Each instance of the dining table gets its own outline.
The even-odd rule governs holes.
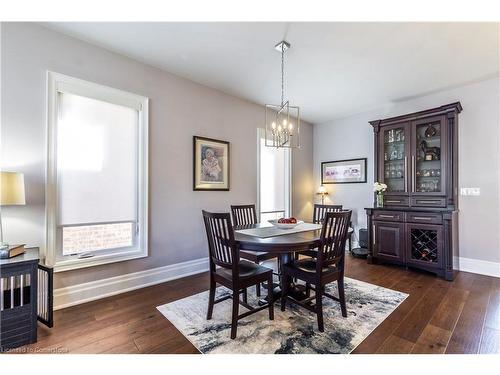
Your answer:
[[[317,229],[300,232],[296,232],[286,233],[287,229],[283,229],[283,233],[267,237],[261,237],[238,232],[242,230],[265,228],[269,228],[269,224],[265,223],[258,223],[247,225],[234,227],[234,232],[235,240],[239,250],[255,251],[276,254],[280,261],[278,264],[283,265],[292,260],[295,253],[305,252],[311,249],[318,247],[320,239],[321,229]],[[289,295],[298,300],[302,300],[306,298],[305,286],[296,284],[292,281],[289,287]],[[280,298],[282,285],[276,284],[273,290],[273,296],[275,300]],[[258,302],[262,304],[267,302],[267,296]],[[280,284],[284,279],[280,277]]]

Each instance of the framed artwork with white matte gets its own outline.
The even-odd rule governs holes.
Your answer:
[[[230,142],[197,136],[193,136],[193,191],[230,191]]]
[[[322,175],[321,180],[321,184],[332,184],[355,183],[367,183],[367,158],[359,158],[357,159],[351,159],[323,162],[321,164],[321,171]]]

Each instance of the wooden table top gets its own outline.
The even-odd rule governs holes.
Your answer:
[[[256,224],[243,226],[234,226],[235,233],[234,233],[236,242],[238,243],[241,249],[256,251],[280,253],[286,253],[308,249],[319,241],[321,231],[320,229],[312,231],[294,233],[264,238],[242,234],[237,232],[237,230],[258,228],[267,226],[269,225],[260,223]]]

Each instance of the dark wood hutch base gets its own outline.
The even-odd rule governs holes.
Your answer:
[[[368,227],[368,263],[387,262],[422,269],[432,272],[450,281],[454,279],[453,260],[458,255],[458,115],[462,109],[459,102],[406,115],[370,122],[374,129],[375,153],[374,157],[375,181],[387,184],[388,188],[384,195],[384,207],[376,207],[376,199],[374,199],[374,208],[366,208]]]
[[[403,210],[395,208],[366,208],[368,219],[368,227],[373,229],[368,232],[369,238],[368,263],[386,262],[424,270],[432,272],[450,281],[454,280],[453,257],[458,257],[458,242],[454,237],[458,232],[458,211],[407,209]],[[419,250],[414,247],[420,242],[424,248],[431,248],[435,253],[435,261],[430,261],[420,255],[413,254]]]

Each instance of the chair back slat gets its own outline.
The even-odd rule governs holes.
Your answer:
[[[234,226],[241,226],[255,224],[257,223],[257,218],[255,204],[249,205],[231,205],[231,209],[233,218]]]
[[[239,260],[239,254],[235,246],[234,233],[229,213],[211,213],[206,211],[202,211],[207,236],[209,252],[210,262],[225,268],[233,268],[233,264],[238,264]]]
[[[323,221],[327,212],[332,212],[341,211],[343,206],[341,205],[332,205],[316,204],[314,205],[313,218],[313,223],[317,224],[321,224]]]
[[[351,210],[341,210],[343,211],[327,212],[323,221],[322,231],[321,232],[317,266],[320,273],[321,268],[330,265],[334,264],[343,266],[343,262],[345,254],[345,247],[350,220],[352,212]]]

